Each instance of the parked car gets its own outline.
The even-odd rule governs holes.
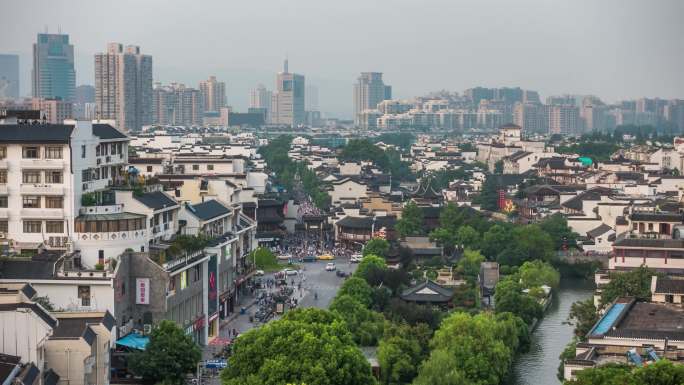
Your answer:
[[[347,272],[339,270],[336,271],[336,276],[343,278],[345,278],[349,276],[349,274]]]
[[[327,263],[325,269],[327,271],[332,271],[336,270],[336,267],[334,263]]]
[[[361,262],[362,258],[363,258],[361,254],[357,253],[355,254],[353,254],[350,258],[350,262],[353,263],[357,263]]]
[[[292,257],[292,255],[288,254],[280,254],[282,255],[278,255],[277,258],[279,260],[287,261],[291,259]]]
[[[283,272],[288,276],[296,275],[298,274],[296,270],[292,269],[284,269]]]
[[[306,255],[308,256],[304,256],[301,260],[301,262],[315,262],[315,257],[312,255]]]
[[[320,260],[333,260],[336,258],[332,255],[329,254],[319,255],[318,258]]]
[[[266,273],[262,270],[256,270],[255,275],[258,276],[262,276]]]

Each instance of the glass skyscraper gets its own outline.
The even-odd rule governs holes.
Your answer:
[[[75,93],[75,83],[74,52],[73,45],[69,44],[69,36],[65,34],[38,34],[37,41],[33,47],[32,93],[34,97],[41,98],[59,98],[66,101],[72,101]]]
[[[0,99],[13,98],[18,98],[20,93],[19,86],[19,55],[0,54]]]

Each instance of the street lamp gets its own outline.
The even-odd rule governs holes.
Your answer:
[[[372,223],[371,240],[374,236],[375,230],[374,232],[376,222],[376,218],[374,215]]]

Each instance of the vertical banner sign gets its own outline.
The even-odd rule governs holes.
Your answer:
[[[217,270],[217,255],[213,254],[210,258],[208,265],[208,314],[213,315],[218,309],[218,303]]]
[[[136,304],[141,304],[148,305],[149,303],[150,282],[150,278],[136,278]]]

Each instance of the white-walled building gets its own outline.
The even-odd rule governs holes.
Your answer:
[[[86,194],[94,199],[105,190],[122,179],[128,156],[128,137],[109,125],[78,121],[67,121],[60,125],[0,125],[0,233],[12,241],[15,250],[35,250],[41,245],[58,249],[66,249],[73,240],[74,230],[74,220],[79,214],[82,204],[82,196]]]

